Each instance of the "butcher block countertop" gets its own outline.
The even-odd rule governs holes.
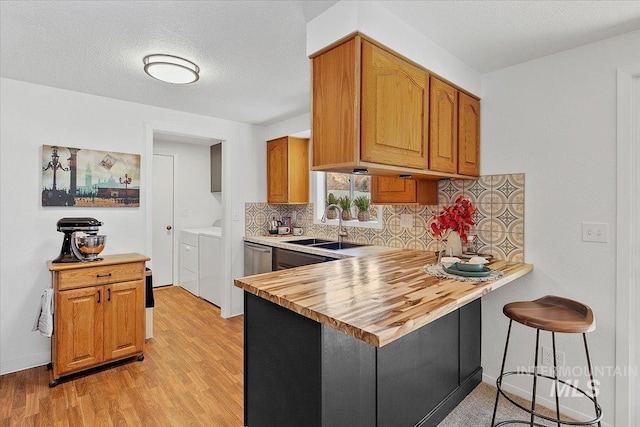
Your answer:
[[[438,261],[432,252],[413,250],[396,250],[380,254],[339,260],[245,277],[235,280],[235,286],[320,323],[325,324],[374,346],[382,347],[486,294],[532,271],[534,265],[496,260],[487,266],[493,269],[502,270],[504,278],[487,282],[467,282],[433,277],[423,271],[424,266]]]

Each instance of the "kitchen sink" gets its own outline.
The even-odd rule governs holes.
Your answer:
[[[308,246],[330,250],[336,250],[354,248],[363,246],[367,246],[363,244],[345,242],[341,242],[330,240],[319,239],[312,238],[308,239],[287,242],[293,244]]]
[[[322,243],[313,245],[313,247],[331,250],[337,250],[353,248],[361,247],[366,245],[362,244],[346,242],[328,242],[326,243]]]
[[[330,243],[334,243],[334,241],[322,239],[311,238],[309,239],[297,240],[288,242],[288,243],[300,245],[310,246],[314,246],[320,244]]]

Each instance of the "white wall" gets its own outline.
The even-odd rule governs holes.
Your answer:
[[[304,132],[309,131],[311,127],[311,122],[310,113],[306,113],[299,116],[270,125],[264,129],[264,136],[265,142],[274,139],[284,136],[290,136]],[[265,186],[265,202],[266,200],[266,184]],[[266,154],[266,144],[264,148]],[[265,180],[266,178],[266,171],[265,173]]]
[[[358,31],[368,36],[437,74],[445,78],[472,93],[479,95],[481,90],[479,73],[396,17],[380,4],[370,1],[350,1],[342,0],[315,18],[307,24],[307,55],[311,55],[349,34]]]
[[[228,135],[231,142],[227,151],[231,164],[226,165],[227,199],[228,209],[240,212],[239,221],[232,221],[229,214],[225,219],[232,269],[228,274],[229,278],[242,276],[242,237],[244,233],[244,203],[262,197],[258,188],[263,176],[259,169],[264,162],[264,155],[254,155],[252,151],[261,130],[250,125],[68,91],[2,78],[0,82],[0,265],[0,375],[50,362],[50,340],[30,331],[42,290],[51,284],[46,262],[58,256],[63,235],[55,230],[57,219],[67,216],[94,216],[106,224],[100,229],[109,239],[104,254],[130,252],[151,253],[147,231],[148,184],[146,177],[147,159],[152,153],[152,145],[147,139],[147,125],[153,123],[188,129],[204,129],[213,134]],[[142,157],[141,184],[141,206],[137,208],[44,208],[40,206],[41,178],[41,148],[43,144],[81,147],[108,151],[140,153]],[[241,291],[232,290],[231,305],[242,308]]]
[[[533,273],[483,298],[483,349],[482,359],[486,379],[493,382],[499,371],[508,322],[502,313],[502,306],[510,301],[529,300],[549,294],[559,295],[583,302],[593,308],[597,321],[597,330],[588,336],[593,364],[602,368],[615,367],[615,337],[616,121],[616,67],[640,63],[640,32],[633,32],[484,75],[482,79],[482,175],[521,172],[526,173],[525,260],[536,265]],[[509,359],[523,367],[533,364],[533,332],[514,327]],[[614,376],[600,376],[599,396],[606,424],[614,426]],[[582,344],[578,338],[559,334],[558,349],[566,353],[566,366],[585,366]],[[581,241],[581,221],[607,223],[609,232],[609,243],[586,243]],[[593,407],[578,403],[578,397],[564,400],[565,406],[585,414],[593,414]]]

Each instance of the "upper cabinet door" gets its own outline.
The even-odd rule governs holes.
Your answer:
[[[480,127],[480,102],[464,93],[459,92],[459,111],[458,134],[458,173],[466,175],[479,176]]]
[[[304,138],[288,137],[283,137],[267,142],[267,201],[271,203],[294,204],[303,204],[309,202],[309,140]]]
[[[442,172],[457,173],[457,158],[458,154],[457,145],[457,117],[458,113],[457,102],[457,90],[452,86],[444,82],[431,75],[430,92],[429,152],[429,169]]]
[[[397,204],[406,205],[433,205],[437,204],[437,181],[433,180],[428,181],[424,180],[403,179],[385,176],[372,176],[371,199],[371,204],[393,205]]]
[[[267,198],[269,203],[287,203],[288,199],[288,142],[286,136],[272,141],[267,142]]]
[[[361,160],[369,162],[422,169],[427,168],[427,127],[429,102],[428,77],[427,72],[364,40],[362,46],[362,90],[361,123]]]

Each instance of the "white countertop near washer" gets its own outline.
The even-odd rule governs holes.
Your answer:
[[[298,245],[291,243],[297,240],[307,240],[314,236],[303,236],[272,237],[262,236],[245,236],[243,241],[250,242],[286,249],[338,259],[367,256],[387,252],[400,250],[401,249],[391,247],[370,245],[353,248],[337,250],[331,250],[302,245]]]
[[[221,237],[222,233],[221,231],[221,227],[205,227],[201,228],[197,228],[185,229],[181,230],[181,232],[198,235],[205,235],[215,237]]]

